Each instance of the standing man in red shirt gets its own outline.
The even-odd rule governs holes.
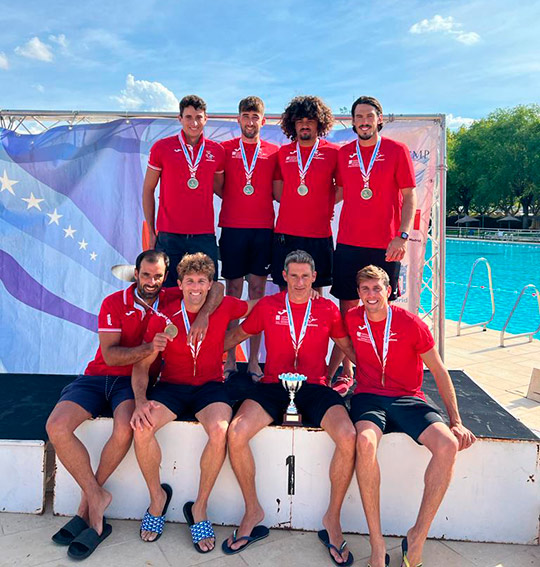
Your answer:
[[[216,142],[206,139],[203,132],[207,120],[206,103],[197,95],[188,95],[181,100],[179,118],[182,128],[180,134],[159,140],[151,148],[143,189],[143,209],[150,236],[149,247],[164,251],[170,256],[171,264],[175,268],[185,253],[203,252],[211,257],[216,267],[215,274],[217,280],[217,246],[215,236],[213,198],[214,192],[220,192],[223,183],[224,159],[223,148]],[[176,287],[176,270],[170,270],[165,287]],[[159,208],[155,225],[155,190],[160,181]]]
[[[358,138],[340,148],[338,160],[338,189],[337,200],[343,200],[334,259],[333,285],[330,293],[340,300],[340,308],[343,316],[353,307],[358,306],[358,295],[356,285],[356,273],[366,265],[373,264],[381,267],[389,274],[392,291],[391,300],[398,298],[398,281],[401,261],[404,256],[416,208],[415,174],[409,151],[405,144],[383,137],[379,133],[383,126],[382,106],[374,97],[362,96],[353,103],[351,112],[353,128]],[[352,385],[352,364],[345,359],[342,377],[344,382]],[[334,349],[331,366],[339,365],[341,354]]]
[[[150,366],[156,357],[154,353],[137,363],[133,368],[132,381],[136,407],[131,420],[134,435],[136,456],[149,490],[151,502],[141,524],[140,537],[147,542],[156,541],[162,534],[167,509],[172,496],[172,488],[167,484],[160,484],[161,450],[154,434],[162,427],[186,412],[193,414],[203,426],[208,436],[208,442],[201,457],[199,492],[195,501],[184,504],[184,514],[191,530],[193,543],[198,552],[205,553],[214,549],[215,538],[211,523],[206,519],[207,502],[225,458],[227,429],[232,415],[232,403],[223,384],[222,357],[225,333],[230,321],[246,315],[253,305],[232,297],[225,297],[210,317],[207,334],[202,342],[188,342],[190,328],[205,302],[213,283],[214,265],[210,257],[201,253],[184,256],[177,268],[179,286],[183,293],[183,300],[171,303],[161,316],[153,316],[145,335],[145,341],[153,341],[157,337],[167,337],[167,344],[162,352],[163,362],[160,380],[147,396]],[[174,339],[168,333],[171,329],[176,333]]]
[[[242,296],[244,277],[248,276],[248,294],[250,299],[258,299],[264,296],[267,276],[270,272],[274,220],[273,187],[277,164],[277,153],[280,147],[260,139],[260,131],[265,122],[263,101],[253,95],[240,101],[238,121],[241,129],[241,136],[222,143],[225,153],[225,182],[223,188],[219,224],[222,228],[219,244],[222,264],[222,275],[226,280],[226,294],[238,298]],[[247,371],[255,381],[262,379],[262,372],[258,360],[261,337],[257,335],[250,338],[250,351]],[[225,377],[236,371],[235,351],[230,350],[225,367]]]
[[[281,373],[292,372],[303,374],[308,378],[295,396],[295,402],[305,421],[315,426],[320,426],[330,435],[336,446],[330,469],[331,494],[328,509],[322,520],[325,529],[319,532],[319,537],[328,548],[334,562],[348,566],[354,560],[343,538],[340,521],[341,507],[353,473],[355,432],[340,395],[327,386],[327,367],[325,362],[329,337],[350,356],[355,357],[338,309],[332,301],[322,298],[311,300],[312,286],[317,277],[313,258],[304,251],[294,251],[287,256],[282,276],[287,284],[287,290],[260,300],[249,317],[227,336],[226,346],[232,346],[264,330],[267,355],[263,380],[256,384],[243,403],[231,424],[228,436],[229,457],[245,500],[245,513],[239,527],[229,539],[223,543],[223,551],[228,554],[239,552],[255,540],[268,535],[268,530],[259,524],[264,519],[264,512],[257,498],[255,482],[255,465],[249,442],[260,430],[273,422],[281,423],[283,414],[288,404],[289,397],[279,378]]]
[[[165,253],[148,249],[137,257],[135,267],[135,283],[127,289],[113,293],[103,300],[98,319],[99,346],[94,360],[89,363],[84,373],[62,391],[61,397],[47,421],[47,432],[59,459],[80,486],[82,493],[77,515],[52,537],[54,542],[63,545],[68,545],[85,531],[87,536],[92,536],[96,547],[110,532],[110,525],[103,526],[103,513],[112,500],[111,494],[102,485],[116,469],[131,446],[132,434],[129,422],[135,406],[131,382],[132,365],[152,354],[156,355],[165,348],[166,340],[163,336],[157,336],[147,344],[142,342],[152,311],[164,309],[169,302],[182,296],[177,291],[161,289],[168,270],[169,260]],[[102,451],[97,472],[93,474],[88,453],[73,431],[86,420],[110,411],[114,420],[113,432]],[[195,337],[204,336],[207,323],[205,319],[221,300],[222,292],[206,304],[196,325],[191,326]]]
[[[333,116],[331,111],[317,96],[298,96],[290,102],[281,117],[281,126],[284,133],[292,142],[280,148],[278,158],[282,183],[278,184],[275,198],[281,202],[274,235],[272,265],[272,280],[283,289],[287,286],[281,274],[285,258],[293,250],[304,250],[312,256],[317,267],[317,278],[312,286],[318,291],[332,283],[332,265],[333,243],[330,223],[336,196],[335,180],[337,165],[338,147],[322,138],[329,133],[333,124]]]
[[[346,324],[356,352],[357,370],[357,385],[351,401],[351,418],[357,430],[356,469],[361,496],[369,531],[372,551],[370,564],[374,567],[382,567],[388,563],[380,519],[380,472],[376,454],[382,435],[391,431],[402,431],[427,448],[432,455],[425,474],[424,494],[415,525],[408,532],[402,543],[403,565],[413,567],[421,565],[422,551],[431,524],[450,483],[457,452],[468,447],[475,441],[475,437],[462,423],[452,381],[439,356],[427,325],[418,317],[402,308],[387,303],[392,291],[387,273],[379,267],[371,265],[359,271],[357,276],[358,294],[364,306],[352,308],[346,315]],[[423,362],[432,372],[449,418],[450,428],[445,424],[437,410],[428,404],[422,391]]]

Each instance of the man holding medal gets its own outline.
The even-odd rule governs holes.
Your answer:
[[[238,298],[242,296],[244,277],[248,276],[248,295],[250,299],[258,299],[264,296],[267,276],[270,271],[274,220],[273,187],[277,164],[278,146],[260,139],[260,131],[265,122],[263,101],[254,95],[240,101],[238,121],[241,129],[241,136],[222,143],[225,153],[225,182],[223,188],[219,224],[222,228],[219,244],[222,264],[222,275],[226,280],[226,294]],[[250,339],[250,351],[247,371],[255,381],[263,377],[258,359],[261,336],[257,335]],[[226,377],[237,370],[234,350],[229,352],[224,372]]]
[[[143,208],[149,232],[149,247],[164,251],[169,255],[172,266],[176,266],[185,253],[203,252],[210,256],[214,262],[217,276],[217,245],[215,236],[213,200],[214,191],[220,192],[223,183],[224,159],[223,148],[216,142],[206,139],[203,132],[207,120],[206,103],[197,95],[188,95],[181,100],[179,120],[182,126],[180,134],[159,140],[151,148],[143,189]],[[160,182],[159,207],[155,225],[155,192],[158,181]],[[175,271],[171,269],[165,287],[176,287]]]
[[[292,142],[280,148],[278,159],[282,181],[277,185],[275,196],[280,203],[273,244],[272,269],[272,280],[284,290],[286,284],[282,276],[282,267],[287,254],[295,250],[304,250],[312,256],[317,267],[317,277],[313,287],[318,291],[332,283],[332,265],[333,243],[330,223],[336,196],[336,190],[334,182],[337,166],[338,147],[322,138],[331,130],[334,119],[331,111],[317,96],[298,96],[290,102],[281,117],[281,126],[284,133]]]
[[[312,286],[317,277],[313,258],[304,251],[294,251],[286,257],[282,276],[288,285],[286,291],[261,299],[247,319],[233,331],[228,331],[225,346],[232,347],[250,336],[264,331],[267,355],[263,379],[254,386],[231,423],[228,435],[229,458],[245,499],[245,513],[238,529],[223,545],[223,551],[229,554],[239,552],[255,540],[264,537],[268,530],[260,525],[265,515],[257,497],[255,483],[255,464],[248,442],[262,429],[273,422],[280,423],[289,401],[289,397],[279,378],[280,374],[292,372],[308,377],[295,395],[295,402],[304,419],[312,425],[322,427],[335,442],[336,448],[330,467],[331,494],[329,506],[322,522],[325,529],[318,533],[336,563],[350,565],[353,559],[344,542],[340,522],[340,513],[343,500],[353,474],[354,460],[355,432],[340,395],[327,386],[327,367],[325,362],[329,337],[354,360],[354,353],[338,309],[332,301],[322,298],[311,300]]]
[[[415,173],[409,151],[405,144],[383,137],[379,133],[383,126],[382,105],[373,97],[361,96],[352,105],[352,123],[357,139],[340,148],[338,160],[337,200],[343,200],[334,259],[333,285],[330,293],[340,300],[340,308],[343,316],[353,307],[359,305],[355,279],[357,271],[367,265],[373,264],[381,267],[389,274],[392,291],[390,300],[397,299],[400,262],[404,256],[416,209]],[[351,362],[345,359],[341,381],[351,386],[353,373]],[[337,367],[341,361],[341,353],[333,349],[331,367]]]
[[[208,329],[203,341],[189,342],[190,328],[205,302],[213,285],[214,265],[210,257],[201,253],[184,256],[177,268],[178,284],[183,293],[183,299],[170,304],[150,321],[144,339],[149,342],[165,334],[168,341],[162,352],[163,363],[160,380],[147,396],[150,366],[158,354],[154,353],[134,365],[132,379],[136,407],[130,421],[134,432],[136,456],[150,493],[150,505],[141,525],[140,537],[147,542],[157,541],[163,530],[166,511],[172,496],[170,485],[160,483],[161,450],[154,434],[162,427],[185,413],[193,414],[203,426],[208,436],[208,442],[202,454],[199,492],[194,502],[187,502],[184,507],[184,514],[191,529],[193,543],[198,552],[205,553],[214,549],[215,539],[212,527],[206,516],[207,502],[226,455],[226,438],[228,425],[232,415],[232,403],[224,386],[222,359],[225,333],[230,322],[249,313],[253,304],[227,296],[210,316]]]
[[[475,440],[474,435],[462,424],[452,381],[439,356],[427,325],[418,317],[402,308],[388,304],[392,290],[387,272],[371,264],[357,273],[358,294],[363,305],[352,309],[346,314],[346,325],[356,353],[357,373],[357,385],[351,401],[351,418],[357,430],[356,459],[357,478],[369,531],[372,551],[370,565],[376,567],[389,565],[381,529],[379,501],[380,473],[376,452],[383,434],[392,431],[404,432],[429,450],[432,455],[425,474],[424,494],[415,525],[408,532],[402,543],[403,559],[402,567],[416,567],[421,565],[422,550],[432,522],[450,483],[457,452],[470,446]],[[432,373],[449,417],[450,427],[446,425],[437,410],[426,403],[422,387],[424,362]]]

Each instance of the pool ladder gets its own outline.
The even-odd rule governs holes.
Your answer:
[[[473,265],[471,271],[465,295],[457,325],[457,336],[460,336],[462,329],[477,327],[483,327],[483,331],[486,331],[487,324],[489,324],[493,319],[495,315],[495,307],[493,287],[491,269],[490,265],[486,258],[481,257],[476,260]],[[471,285],[475,269],[481,263],[485,263],[487,270],[489,285],[489,289],[491,301],[491,316],[488,321],[472,324],[462,324],[462,320]]]
[[[537,329],[533,331],[505,337],[505,332],[508,325],[520,301],[526,290],[530,288],[534,290],[534,295],[536,296],[538,303],[538,310],[540,315],[540,294],[538,290],[534,284],[527,284],[522,290],[515,303],[500,333],[500,347],[504,347],[504,341],[523,337],[528,337],[531,343],[533,339],[533,335],[540,331],[540,324]]]

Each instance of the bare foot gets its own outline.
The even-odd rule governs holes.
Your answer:
[[[339,549],[344,540],[339,519],[339,518],[330,517],[327,513],[323,518],[323,525],[328,533],[330,543]],[[333,548],[328,548],[337,563],[342,563],[348,560],[349,551],[346,546],[341,555]]]
[[[257,503],[257,507],[248,512],[247,509],[236,534],[236,540],[244,536],[249,536],[255,526],[261,523],[264,518],[264,511]],[[231,549],[235,550],[239,549],[247,544],[247,540],[234,541],[232,534],[228,539],[228,545]]]
[[[410,566],[415,567],[422,563],[422,558],[423,546],[425,542],[425,539],[417,538],[412,529],[407,532],[407,541],[408,545],[407,558]]]
[[[105,510],[110,504],[112,500],[112,495],[102,487],[99,487],[95,494],[91,496],[88,495],[88,509],[89,525],[96,531],[98,535],[101,535],[103,528],[103,518]]]
[[[88,501],[84,492],[83,493],[82,491],[80,504],[77,513],[77,515],[83,519],[88,523],[89,519],[89,514]]]
[[[251,377],[254,382],[257,382],[261,380],[263,376],[263,372],[258,362],[259,361],[252,362],[251,360],[248,364],[247,373],[252,376]]]
[[[152,499],[150,505],[148,509],[149,513],[155,516],[161,516],[167,497],[166,492],[161,488],[158,498]],[[139,533],[142,540],[150,542],[155,540],[158,535],[156,532],[143,530]]]
[[[381,538],[381,542],[376,542],[370,539],[371,547],[372,550],[368,566],[373,567],[385,567],[386,550],[385,545],[384,539]]]
[[[203,521],[207,519],[207,514],[206,505],[199,504],[196,500],[192,507],[193,520],[196,523]],[[215,546],[215,538],[206,538],[199,541],[198,544],[202,551],[211,551]]]

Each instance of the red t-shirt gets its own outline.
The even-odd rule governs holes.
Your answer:
[[[207,333],[200,347],[196,362],[194,375],[194,361],[190,348],[187,343],[187,337],[179,301],[173,303],[163,312],[179,330],[177,337],[169,343],[162,353],[163,363],[160,381],[172,383],[199,386],[211,381],[223,381],[223,368],[222,359],[224,348],[224,337],[230,321],[240,318],[247,312],[247,302],[226,295],[222,302],[210,316]],[[162,332],[167,324],[166,319],[154,315],[151,319],[144,337],[145,342],[150,342],[158,332]],[[193,323],[198,314],[187,311],[189,322]]]
[[[106,297],[102,303],[98,318],[98,333],[121,333],[119,346],[126,347],[135,347],[141,345],[150,319],[151,311],[134,302],[135,283],[125,290],[116,292]],[[129,376],[132,372],[132,365],[122,366],[110,366],[106,364],[102,354],[101,347],[99,347],[94,360],[89,363],[85,371],[85,375],[100,376],[112,375],[119,376]],[[158,297],[157,306],[151,305],[159,311],[166,308],[169,303],[181,300],[183,294],[177,286],[173,288],[162,288]]]
[[[356,372],[357,384],[354,394],[369,393],[386,396],[415,396],[425,400],[424,394],[421,389],[423,378],[423,362],[420,356],[434,347],[434,341],[428,326],[417,316],[397,306],[392,306],[392,317],[385,375],[385,386],[382,385],[382,366],[374,352],[364,320],[364,306],[347,311],[345,322],[355,350],[357,362]],[[379,355],[382,361],[383,337],[386,321],[386,317],[383,321],[375,322],[369,321]]]
[[[187,184],[191,176],[186,158],[177,135],[158,140],[152,147],[149,156],[148,167],[160,172],[160,187],[159,204],[156,227],[158,231],[169,232],[181,234],[212,234],[216,231],[214,227],[213,190],[214,174],[224,171],[224,151],[220,144],[201,136],[199,142],[193,149],[193,162],[195,162],[201,144],[205,139],[205,148],[195,175],[200,185],[195,189],[190,189]],[[187,145],[188,151],[191,146]]]
[[[247,195],[242,191],[247,182],[239,141],[240,137],[226,141],[222,143],[225,153],[225,180],[219,222],[219,226],[235,228],[273,228],[274,224],[273,189],[273,181],[276,176],[277,158],[279,147],[261,139],[261,145],[251,182],[255,190],[252,195]],[[251,143],[244,143],[248,167],[251,165],[256,145]]]
[[[366,200],[361,197],[361,192],[364,186],[356,152],[356,141],[350,142],[339,149],[337,186],[343,187],[343,206],[340,218],[337,242],[343,244],[371,248],[386,249],[390,241],[398,234],[401,221],[402,194],[401,189],[415,187],[416,183],[413,165],[407,145],[382,136],[379,152],[370,175],[369,186],[373,192],[372,199]],[[361,147],[361,154],[367,170],[375,146]]]
[[[275,231],[289,235],[316,238],[324,238],[332,235],[330,222],[332,217],[335,200],[335,190],[334,179],[336,175],[338,151],[338,146],[320,138],[319,146],[306,174],[305,183],[309,190],[307,194],[303,196],[298,193],[297,188],[301,184],[297,159],[297,146],[296,142],[285,145],[280,148],[278,156],[281,177],[283,181],[283,189]],[[301,147],[302,164],[306,166],[312,147]]]
[[[280,293],[262,298],[242,325],[243,330],[250,335],[258,334],[263,330],[267,354],[262,383],[279,383],[279,374],[286,372],[296,372],[306,375],[308,383],[327,385],[327,370],[326,359],[329,338],[341,338],[347,335],[339,310],[332,301],[322,298],[313,301],[306,334],[298,352],[298,364],[295,370],[294,363],[295,355],[289,328],[285,300],[285,291]],[[307,303],[301,304],[290,303],[297,338],[299,337],[307,306]]]

